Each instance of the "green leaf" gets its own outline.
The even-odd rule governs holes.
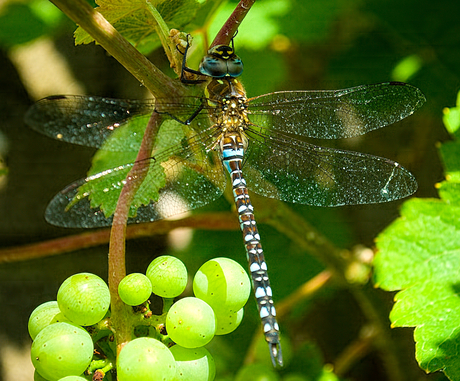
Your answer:
[[[453,133],[457,131],[460,126],[460,110],[459,106],[454,108],[448,108],[444,110],[443,121],[446,127],[450,133]]]
[[[448,200],[455,203],[460,203],[460,183],[444,182],[438,185],[438,189],[440,197],[443,199]]]
[[[97,10],[128,40],[142,52],[146,54],[151,51],[159,45],[159,39],[155,31],[157,24],[153,16],[147,8],[145,0],[134,0],[130,1],[120,0],[97,0],[98,6]],[[195,0],[178,0],[174,1],[162,0],[151,1],[152,5],[156,7],[169,28],[174,28],[181,29],[193,20],[201,6],[199,2]],[[76,44],[88,44],[95,40],[79,26],[75,32],[75,38]]]
[[[282,25],[282,33],[289,38],[304,42],[316,42],[321,40],[328,36],[334,28],[334,24],[339,16],[341,8],[344,7],[340,0],[311,0],[307,2],[302,0],[290,0],[291,8],[289,12],[279,17],[279,24]],[[353,2],[347,2],[346,8],[353,9]],[[304,21],[309,19],[309,23]]]
[[[383,232],[378,238],[377,244],[379,251],[375,259],[375,281],[378,286],[388,291],[403,290],[396,294],[394,307],[390,315],[393,327],[415,327],[416,358],[421,368],[427,372],[442,370],[452,380],[460,380],[460,300],[459,295],[460,274],[459,270],[460,258],[460,145],[458,139],[443,144],[440,149],[447,173],[447,180],[438,185],[440,199],[413,199],[405,203],[401,211],[401,217]],[[452,122],[460,124],[460,119]]]
[[[446,174],[450,181],[456,182],[460,182],[460,144],[456,141],[451,141],[443,144],[440,148],[440,153],[444,163]]]
[[[133,117],[127,124],[115,130],[111,136],[104,145],[95,155],[92,161],[92,166],[88,173],[89,181],[80,187],[77,195],[68,206],[70,208],[84,198],[89,197],[93,209],[100,208],[106,217],[113,215],[126,177],[133,167],[149,116]],[[164,155],[150,161],[147,166],[140,169],[137,174],[148,169],[148,173],[137,192],[131,205],[129,216],[134,217],[139,207],[147,205],[152,201],[158,201],[159,192],[166,184],[166,175],[161,162],[170,158]],[[154,153],[160,151],[166,147],[176,146],[184,136],[182,128],[177,122],[169,120],[163,123],[156,138]]]
[[[389,291],[404,289],[395,296],[396,303],[390,315],[393,327],[415,327],[416,357],[422,369],[428,372],[432,372],[443,369],[447,376],[460,375],[459,353],[457,348],[460,344],[460,304],[458,284],[459,280],[458,265],[460,261],[460,204],[453,204],[446,200],[424,200],[414,199],[405,203],[401,212],[402,217],[382,233],[378,239],[379,253],[375,260],[375,278],[378,286]]]

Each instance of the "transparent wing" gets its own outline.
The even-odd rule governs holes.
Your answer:
[[[156,141],[156,150],[153,157],[143,163],[140,168],[131,172],[131,177],[140,176],[144,171],[148,172],[131,205],[128,223],[149,222],[165,218],[200,207],[218,198],[225,188],[226,179],[221,163],[215,152],[205,150],[212,142],[212,138],[205,134],[193,133],[189,136],[190,130],[174,122],[167,125],[163,124]],[[47,207],[45,218],[52,224],[65,227],[98,227],[111,225],[113,213],[127,175],[134,167],[134,163],[123,163],[131,159],[127,157],[121,157],[118,153],[100,150],[93,161],[93,174],[68,186],[56,196]],[[107,163],[113,163],[112,155],[121,161],[118,165],[109,169],[101,170]],[[185,134],[178,133],[182,128]],[[165,148],[169,144],[173,144]]]
[[[261,135],[256,131],[250,129],[246,132],[251,136],[250,145],[246,157],[246,161],[249,165],[244,168],[249,189],[261,195],[290,202],[318,206],[331,207],[345,205],[381,203],[399,199],[410,195],[417,190],[417,184],[413,175],[397,163],[387,159],[356,152],[321,147],[278,134],[268,137]]]
[[[410,115],[425,102],[425,98],[419,89],[407,84],[394,82],[371,85],[365,85],[343,90],[325,91],[289,91],[277,92],[256,97],[249,99],[249,117],[252,122],[268,130],[294,134],[312,138],[331,139],[346,138],[360,135],[396,122]]]
[[[45,98],[32,105],[26,114],[25,119],[26,123],[35,130],[55,139],[81,145],[100,148],[113,132],[123,127],[130,131],[124,135],[127,140],[122,146],[115,146],[104,148],[116,151],[123,151],[132,150],[140,142],[146,124],[144,116],[148,116],[155,110],[155,100],[130,100],[88,96],[73,96],[59,95]],[[185,120],[192,115],[202,104],[201,98],[195,97],[183,97],[181,104],[168,101],[158,101],[163,111]],[[206,117],[203,112],[197,119]],[[143,123],[135,124],[140,118]]]

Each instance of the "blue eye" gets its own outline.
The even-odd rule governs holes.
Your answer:
[[[203,74],[215,78],[219,78],[223,77],[227,75],[227,66],[226,61],[219,57],[219,58],[214,57],[210,56],[206,56],[202,61],[199,67],[199,71]]]
[[[228,75],[232,77],[236,77],[242,74],[243,70],[243,63],[241,59],[239,57],[235,56],[236,57],[227,61]]]
[[[229,46],[217,46],[209,50],[208,55],[204,57],[199,67],[199,71],[203,74],[214,78],[233,77],[237,77],[243,73],[243,65],[242,61],[233,51]]]

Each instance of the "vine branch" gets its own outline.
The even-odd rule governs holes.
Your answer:
[[[109,288],[111,296],[111,322],[117,345],[117,356],[123,345],[131,339],[131,326],[125,322],[125,318],[131,308],[121,301],[118,292],[118,287],[120,282],[126,275],[125,256],[126,228],[132,201],[145,178],[150,168],[149,161],[158,129],[161,124],[162,118],[160,114],[153,112],[146,127],[140,149],[133,167],[126,178],[126,182],[123,187],[117,203],[112,225],[109,248],[109,264],[108,278]]]
[[[170,97],[179,97],[185,94],[186,88],[176,81],[173,81],[154,65],[122,36],[98,11],[94,9],[84,0],[50,0],[71,19],[85,30],[98,43],[130,72],[135,77],[157,97],[161,98]]]
[[[257,0],[241,0],[238,4],[233,12],[222,27],[219,32],[216,36],[212,43],[210,47],[213,47],[217,45],[229,45],[231,40],[237,32],[239,26],[255,2]]]

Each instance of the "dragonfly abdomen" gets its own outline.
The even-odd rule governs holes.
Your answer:
[[[223,164],[231,176],[233,194],[239,218],[240,226],[243,235],[254,291],[266,341],[270,344],[272,360],[274,364],[282,365],[282,360],[279,335],[279,327],[276,318],[276,311],[274,306],[268,273],[260,238],[253,212],[253,208],[248,193],[245,180],[242,173],[242,162],[244,154],[244,143],[239,133],[229,133],[224,136],[221,146],[222,148]]]

